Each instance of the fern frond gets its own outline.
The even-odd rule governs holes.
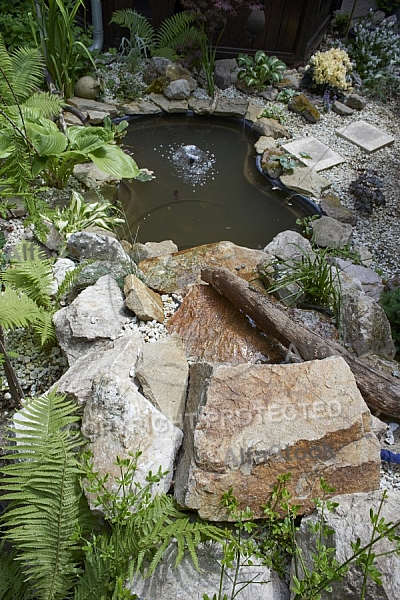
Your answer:
[[[37,49],[29,48],[19,48],[10,53],[7,50],[3,38],[0,33],[0,72],[2,76],[0,79],[0,103],[7,105],[23,102],[35,91],[39,88],[44,79],[43,70],[43,64]]]
[[[40,316],[40,311],[34,301],[24,294],[19,294],[14,290],[8,287],[6,287],[4,291],[0,293],[0,326],[5,330],[16,328],[28,327],[36,321]]]
[[[199,31],[191,27],[194,22],[194,16],[184,12],[181,12],[173,15],[163,20],[156,34],[156,39],[157,47],[169,47],[176,48],[175,40],[183,34],[193,31]]]
[[[64,104],[62,100],[47,92],[36,92],[29,97],[24,103],[21,108],[24,115],[29,119],[34,119],[39,116],[49,118],[57,117],[59,115],[60,111]]]
[[[57,293],[55,299],[56,303],[59,303],[61,299],[65,297],[69,293],[76,282],[80,274],[85,267],[94,261],[87,261],[89,262],[82,263],[76,266],[74,269],[67,272],[64,279],[58,288]]]
[[[33,592],[27,590],[24,580],[25,576],[20,563],[15,560],[17,554],[15,550],[7,554],[4,550],[4,541],[0,545],[0,600],[14,600],[18,597],[18,600],[31,600],[33,597]]]
[[[132,9],[122,9],[115,11],[112,15],[111,22],[119,25],[128,28],[130,32],[130,42],[133,47],[137,47],[139,41],[139,45],[147,47],[151,52],[154,45],[155,39],[155,30],[146,17],[138,13]]]
[[[11,286],[16,289],[23,292],[28,296],[39,306],[46,308],[51,308],[50,290],[52,283],[52,262],[43,255],[35,244],[24,241],[17,245],[14,251],[10,267],[5,271],[0,274],[0,281]]]
[[[23,409],[15,415],[9,442],[14,443],[15,451],[5,456],[8,461],[18,459],[0,470],[3,475],[0,485],[5,492],[2,497],[10,503],[1,519],[4,528],[3,537],[14,545],[25,574],[25,581],[30,582],[37,598],[41,600],[64,600],[68,595],[73,584],[78,562],[81,558],[81,548],[73,536],[82,514],[82,492],[79,482],[79,476],[82,471],[75,455],[83,441],[72,427],[80,418],[76,415],[76,405],[53,392],[45,396],[27,401]]]

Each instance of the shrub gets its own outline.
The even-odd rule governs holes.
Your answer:
[[[355,69],[362,78],[364,86],[374,95],[378,96],[381,100],[385,100],[388,94],[400,89],[400,37],[397,32],[395,23],[384,21],[378,25],[373,27],[370,21],[367,19],[353,26],[354,37],[347,42],[348,53],[355,65]]]
[[[397,352],[400,352],[400,287],[396,287],[396,288],[392,290],[387,292],[383,292],[380,299],[380,303],[390,323],[392,332],[392,336],[396,346]]]
[[[349,75],[352,69],[352,65],[349,56],[345,50],[338,48],[333,48],[324,52],[317,52],[311,57],[309,63],[306,68],[310,73],[315,87],[324,86],[324,89],[328,88],[341,91],[348,90],[351,86],[351,81]]]

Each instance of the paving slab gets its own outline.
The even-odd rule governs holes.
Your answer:
[[[345,161],[344,158],[314,137],[308,137],[283,144],[282,148],[299,159],[302,163],[318,172],[332,167]],[[300,154],[303,152],[309,154],[311,158],[309,159],[305,158]]]
[[[378,128],[362,120],[360,120],[345,127],[336,130],[336,134],[359,147],[369,153],[371,153],[394,142],[394,138]]]

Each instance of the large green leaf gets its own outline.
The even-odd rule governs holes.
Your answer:
[[[58,156],[62,154],[66,149],[68,142],[66,136],[61,132],[54,132],[49,135],[37,135],[31,140],[34,147],[38,153],[42,156]]]
[[[112,141],[113,139],[113,135],[111,131],[108,131],[103,128],[84,127],[73,126],[68,129],[67,133],[71,148],[75,150],[78,150],[86,153],[91,152]]]
[[[108,145],[103,146],[103,147],[88,154],[96,166],[101,170],[118,178],[136,178],[140,171],[135,161],[121,150],[118,146]]]

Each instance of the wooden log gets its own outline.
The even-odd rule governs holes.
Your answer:
[[[336,342],[326,340],[319,335],[296,323],[289,317],[285,309],[258,291],[250,287],[249,283],[225,268],[204,266],[201,271],[201,278],[228,299],[239,309],[252,319],[261,330],[273,336],[287,348],[293,351],[306,361],[325,358],[329,356],[342,356],[352,371],[360,391],[371,411],[400,420],[400,385],[393,379],[381,373],[350,353]]]

